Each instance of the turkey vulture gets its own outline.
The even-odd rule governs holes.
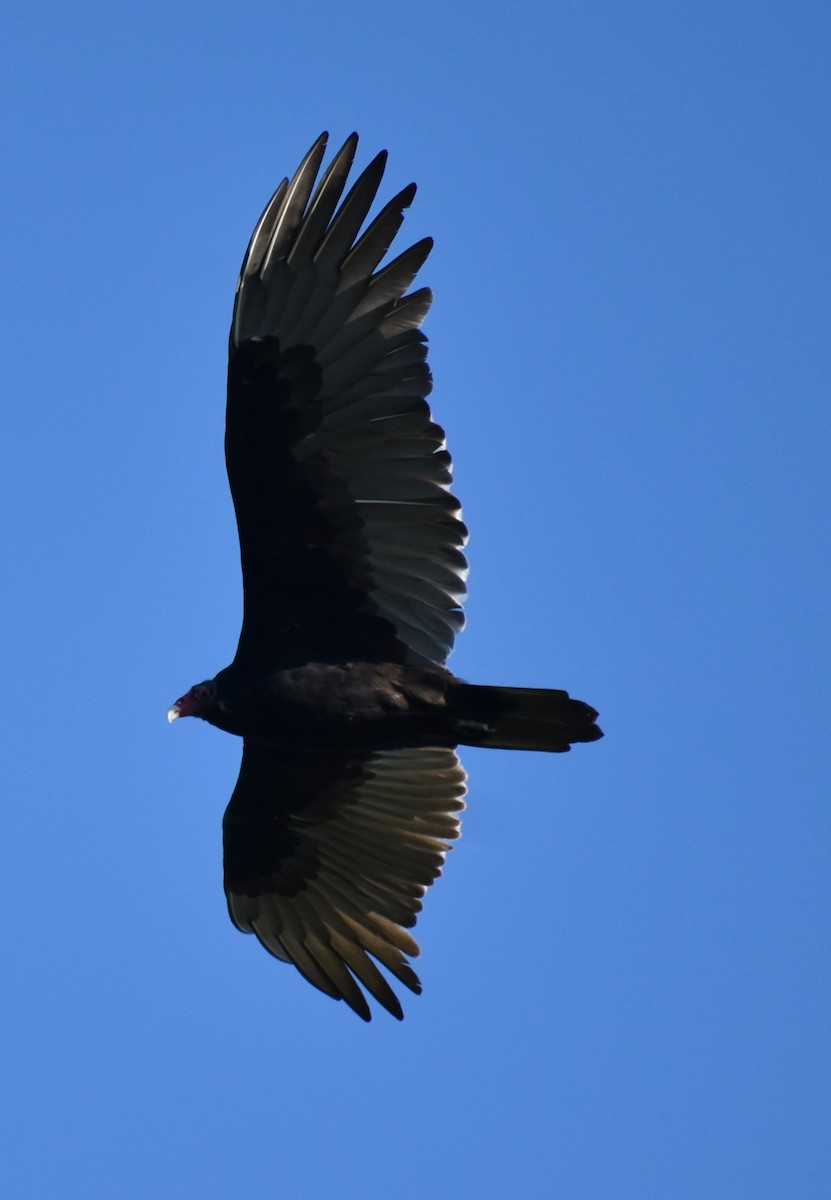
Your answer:
[[[316,183],[328,138],[323,133],[309,150],[291,181],[282,181],[254,230],[239,276],[230,335],[225,450],[241,550],[245,611],[236,655],[232,664],[176,701],[167,717],[196,716],[243,739],[241,771],[224,818],[225,887],[231,920],[323,992],[370,1020],[365,990],[399,1020],[402,1007],[376,962],[415,994],[422,988],[408,960],[420,952],[410,933],[426,889],[440,873],[449,842],[458,836],[466,777],[455,752],[456,745],[559,751],[602,737],[593,708],[562,691],[469,685],[444,668],[463,619],[460,606],[466,593],[465,527],[451,489],[451,461],[426,400],[432,386],[421,325],[432,299],[428,289],[407,291],[433,245],[425,238],[380,268],[417,189],[411,184],[388,202],[361,234],[384,172],[386,152],[375,157],[342,199],[358,140],[352,134]]]

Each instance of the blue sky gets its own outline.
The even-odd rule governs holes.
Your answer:
[[[379,1198],[459,1197],[583,1200],[825,1199],[831,1187],[828,1156],[829,563],[829,14],[820,3],[561,3],[380,5],[40,4],[8,13],[0,49],[4,370],[2,635],[4,760],[2,1062],[5,1196]],[[463,835],[418,924],[424,990],[400,1025],[382,1013],[367,1027],[231,928],[221,889],[220,819],[239,767],[236,741],[194,721],[167,727],[167,704],[232,657],[241,607],[235,532],[222,461],[225,349],[236,273],[252,226],[271,190],[325,127],[337,144],[355,127],[363,163],[382,146],[391,152],[385,195],[414,178],[420,186],[404,235],[437,239],[421,278],[437,295],[428,323],[436,416],[446,428],[471,535],[469,624],[451,665],[477,682],[562,686],[599,707],[607,739],[563,757],[466,751],[471,791]]]

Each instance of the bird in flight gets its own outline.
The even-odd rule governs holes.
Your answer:
[[[223,820],[225,888],[231,920],[320,990],[370,1020],[367,992],[398,1020],[404,1014],[379,964],[415,994],[422,988],[409,960],[420,952],[411,934],[426,889],[440,873],[450,841],[458,836],[466,776],[455,752],[458,745],[559,752],[602,737],[594,709],[563,691],[472,685],[455,678],[444,666],[463,621],[467,566],[462,549],[468,536],[451,485],[451,460],[426,400],[432,386],[421,325],[432,299],[429,289],[408,290],[433,245],[424,238],[381,266],[416,192],[409,184],[366,223],[384,172],[387,153],[379,153],[344,194],[359,139],[352,134],[317,181],[328,138],[324,133],[273,195],[255,228],[241,268],[230,331],[225,447],[227,469],[238,526],[244,594],[242,627],[234,662],[175,701],[167,717],[196,716],[243,739],[241,770]]]

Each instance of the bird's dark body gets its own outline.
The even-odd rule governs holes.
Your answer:
[[[318,181],[326,140],[324,134],[270,200],[252,236],[240,274],[230,336],[225,451],[239,534],[244,596],[243,626],[234,663],[175,702],[168,716],[195,715],[243,739],[242,768],[224,819],[226,896],[232,920],[329,996],[343,1000],[366,1021],[371,1015],[360,984],[397,1018],[402,1007],[375,962],[416,993],[421,986],[407,959],[419,951],[410,934],[425,890],[440,873],[450,840],[458,836],[465,776],[454,750],[458,744],[559,752],[600,737],[594,709],[560,690],[470,685],[456,678],[444,665],[463,622],[461,606],[466,593],[465,527],[451,486],[451,464],[441,428],[433,422],[427,400],[432,385],[420,326],[432,300],[428,289],[408,290],[432,245],[426,238],[381,267],[416,190],[408,185],[368,222],[387,156],[378,155],[344,194],[358,140],[352,134]]]
[[[524,696],[544,696],[549,727],[546,734],[533,733],[536,749],[567,749],[570,742],[596,740],[595,710],[559,691],[503,688],[465,684],[445,669],[419,667],[396,663],[348,662],[338,664],[312,663],[275,670],[262,678],[232,665],[217,675],[217,701],[201,715],[212,724],[226,732],[253,739],[273,747],[322,754],[346,750],[390,750],[421,746],[500,745],[506,725],[519,716]]]
[[[290,750],[309,750],[320,754],[343,749],[394,749],[428,744],[453,745],[457,743],[447,697],[455,682],[450,672],[391,663],[351,662],[341,663],[308,663],[276,670],[261,679],[228,668],[217,676],[219,698],[215,706],[205,714],[207,720],[226,731]]]

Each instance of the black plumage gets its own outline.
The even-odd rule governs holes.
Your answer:
[[[352,134],[316,184],[326,144],[322,134],[290,180],[281,184],[256,226],[240,274],[230,336],[225,458],[239,529],[244,590],[243,627],[233,663],[177,701],[168,716],[196,715],[244,739],[241,772],[224,819],[226,895],[232,920],[331,997],[344,1000],[365,1020],[371,1015],[361,987],[398,1018],[402,1008],[375,961],[413,992],[421,988],[408,960],[419,952],[410,934],[425,890],[439,874],[451,840],[458,836],[466,777],[454,749],[462,744],[556,751],[601,737],[594,709],[561,691],[472,686],[456,679],[444,666],[461,625],[467,566],[462,550],[467,534],[451,489],[451,461],[427,403],[431,382],[420,325],[432,301],[428,289],[407,292],[432,245],[426,238],[380,268],[416,191],[412,184],[392,199],[362,233],[387,161],[378,154],[343,197],[358,138]]]

